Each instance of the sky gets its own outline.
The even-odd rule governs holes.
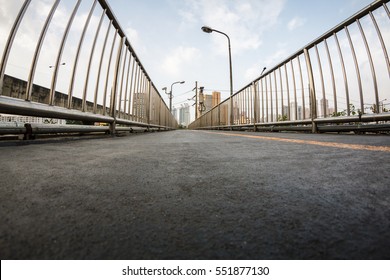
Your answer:
[[[229,97],[229,66],[227,40],[225,36],[217,33],[208,34],[201,31],[201,27],[205,25],[228,34],[231,40],[233,72],[233,83],[234,91],[239,90],[259,76],[264,67],[271,68],[335,26],[371,3],[371,0],[331,0],[323,1],[301,0],[143,0],[107,0],[144,67],[167,104],[169,104],[168,97],[162,89],[177,81],[185,81],[185,84],[176,84],[173,88],[173,105],[178,108],[184,103],[194,104],[187,100],[194,96],[195,81],[209,93],[215,90],[221,92],[223,100]],[[20,48],[10,56],[10,67],[19,67],[18,72],[25,71],[24,78],[28,70],[16,62],[29,52],[31,57],[33,50],[33,44],[29,44],[31,37],[40,35],[38,29],[33,27],[38,24],[38,19],[23,25],[18,42],[22,42]],[[0,33],[6,35],[23,0],[0,0]],[[31,9],[42,22],[54,0],[31,1],[35,9]],[[75,1],[61,1],[61,8],[55,15],[54,21],[58,28],[64,28],[67,17],[60,13],[70,10]],[[45,60],[37,70],[38,74],[50,76],[48,65],[53,63]],[[59,44],[58,32],[49,32],[48,41]],[[48,48],[42,51],[45,55],[58,48],[49,44]],[[85,18],[76,18],[75,27],[81,26]],[[0,51],[4,49],[5,36],[0,36]],[[83,0],[84,10],[90,6],[91,0]],[[96,25],[99,16],[97,12],[92,19]],[[64,71],[70,71],[69,67],[63,67]],[[41,60],[48,56],[41,55]]]

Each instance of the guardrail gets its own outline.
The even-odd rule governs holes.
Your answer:
[[[47,2],[26,0],[22,5],[9,32],[0,63],[0,113],[7,114],[53,118],[82,121],[89,124],[95,122],[109,124],[109,130],[112,134],[120,127],[142,127],[168,130],[177,128],[177,123],[139,59],[107,2],[103,0],[84,1],[78,0],[74,2],[55,0],[44,18],[38,18],[44,11],[37,12],[40,6],[47,5]],[[37,84],[42,78],[42,67],[50,68],[48,62],[52,71],[50,82],[45,86]],[[34,50],[28,60],[18,60],[18,56],[25,56],[20,46]],[[40,32],[34,36],[25,30],[29,24],[39,25]],[[17,65],[9,61],[12,54]],[[57,128],[67,131],[66,126]],[[90,131],[97,131],[92,126]],[[24,69],[28,69],[28,74]]]
[[[326,33],[283,61],[237,92],[232,97],[234,123],[230,123],[230,98],[222,102],[190,124],[189,129],[231,129],[238,128],[271,131],[289,130],[324,131],[373,131],[375,126],[380,130],[390,130],[390,126],[379,122],[385,122],[390,120],[390,65],[388,53],[390,22],[390,15],[387,1],[378,0],[373,3]],[[348,124],[342,126],[333,124]]]

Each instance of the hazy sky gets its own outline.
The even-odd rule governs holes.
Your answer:
[[[174,85],[174,94],[173,105],[178,107],[185,102],[194,95],[192,91],[197,80],[199,86],[204,86],[207,94],[217,90],[222,92],[222,99],[229,97],[229,76],[227,39],[218,33],[206,34],[200,30],[204,24],[230,35],[233,55],[233,79],[234,89],[238,90],[259,76],[264,66],[270,68],[352,15],[370,4],[371,0],[326,0],[321,1],[305,0],[160,0],[107,0],[152,80],[168,104],[168,100],[162,88],[180,80],[187,81],[182,85]],[[31,12],[38,18],[25,23],[21,28],[15,51],[11,53],[8,71],[12,74],[18,72],[22,78],[26,79],[35,44],[30,39],[39,35],[39,28],[33,26],[41,26],[54,0],[32,1]],[[10,27],[23,0],[0,0],[0,34],[8,34]],[[48,54],[57,49],[48,44],[48,48],[43,50],[37,70],[36,82],[45,85],[42,76],[49,82],[51,70],[47,67],[54,61],[44,61]],[[64,28],[69,12],[76,0],[62,0],[58,11],[55,15],[54,28]],[[86,9],[90,7],[92,0],[83,0],[82,5],[83,17],[76,18],[75,27],[81,28],[86,15]],[[48,42],[60,42],[59,32],[55,30],[48,35]],[[6,36],[0,36],[0,53],[4,47]],[[59,90],[66,92],[66,85],[59,82]],[[96,24],[100,12],[95,12],[93,20]],[[70,65],[62,68],[70,74]],[[74,43],[70,48],[76,48]],[[84,79],[79,79],[80,84]]]

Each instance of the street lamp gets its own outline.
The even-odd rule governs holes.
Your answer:
[[[166,94],[170,95],[169,96],[170,101],[169,106],[170,112],[172,112],[172,97],[173,99],[172,93],[173,85],[178,84],[183,84],[186,82],[184,81],[179,81],[172,83],[171,88],[169,94],[167,91],[167,87],[162,88],[162,90],[164,90]]]
[[[211,33],[214,32],[219,33],[225,36],[228,40],[229,59],[230,77],[230,106],[231,110],[230,115],[230,124],[232,125],[234,124],[233,107],[233,86],[232,67],[231,48],[230,39],[228,35],[223,32],[219,31],[207,26],[204,26],[201,28],[203,32],[207,33]]]

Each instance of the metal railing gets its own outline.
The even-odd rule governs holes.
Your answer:
[[[390,38],[390,15],[387,1],[380,0],[373,3],[326,33],[268,71],[233,95],[232,100],[234,123],[230,123],[230,98],[222,102],[190,124],[189,129],[199,129],[252,128],[256,130],[305,130],[312,131],[371,130],[375,129],[370,122],[374,122],[380,130],[390,129],[390,125],[378,124],[379,121],[390,121],[390,65],[388,53]]]
[[[82,0],[68,1],[54,0],[43,19],[41,9],[48,2],[25,0],[21,7],[9,32],[0,63],[0,113],[81,121],[85,123],[102,123],[109,124],[111,133],[132,126],[161,129],[173,129],[177,127],[177,123],[131,45],[108,3],[104,0],[80,1]],[[32,30],[40,30],[39,34],[33,34]],[[49,64],[52,72],[47,74]],[[90,129],[96,131],[95,127]]]

